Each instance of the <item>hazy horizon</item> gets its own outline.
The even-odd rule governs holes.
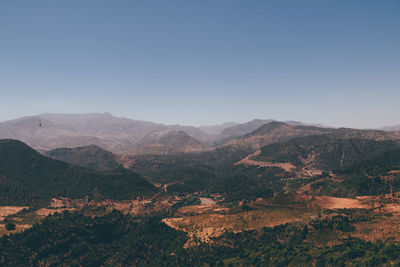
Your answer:
[[[156,121],[145,120],[140,118],[134,118],[125,116],[121,116],[107,112],[95,112],[73,113],[58,113],[46,112],[38,114],[32,114],[18,117],[5,120],[0,122],[3,123],[23,118],[34,117],[51,114],[52,115],[88,115],[95,114],[99,115],[104,114],[108,114],[114,117],[127,119],[139,121],[143,121],[150,122],[158,124],[162,124],[171,126],[176,125],[185,126],[202,127],[215,126],[232,123],[237,124],[241,124],[249,122],[255,120],[269,120],[283,122],[297,122],[305,124],[313,125],[332,128],[339,128],[344,127],[344,128],[367,129],[380,129],[386,127],[397,126],[399,125],[385,125],[381,127],[367,127],[363,128],[351,127],[340,125],[330,125],[317,122],[307,121],[293,120],[289,119],[285,120],[277,120],[279,119],[264,117],[266,118],[253,118],[249,120],[241,121],[223,121],[218,123],[212,124],[204,124],[200,125],[192,124],[173,123],[173,124],[164,123]]]
[[[115,2],[103,1],[6,1],[0,2],[0,93],[0,121],[44,113],[68,113],[109,112],[115,116],[166,124],[175,124],[199,126],[220,124],[226,122],[246,122],[256,118],[317,123],[333,127],[378,128],[400,124],[400,50],[400,2],[395,0],[384,1],[358,0],[319,1],[315,0],[255,1],[146,1],[142,2],[124,1]]]

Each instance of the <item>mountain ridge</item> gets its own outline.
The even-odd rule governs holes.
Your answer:
[[[45,155],[51,158],[87,168],[95,170],[106,171],[110,171],[119,167],[120,165],[117,160],[117,155],[113,154],[113,153],[103,149],[100,147],[92,144],[92,145],[74,148],[59,148],[46,152]]]
[[[83,198],[87,196],[90,198],[123,199],[134,199],[139,196],[154,194],[157,190],[151,183],[134,172],[123,169],[119,169],[112,172],[100,172],[73,165],[57,160],[52,159],[42,155],[21,141],[10,139],[0,139],[0,203],[10,205],[27,204],[48,202],[53,198],[60,197]]]
[[[293,137],[315,134],[326,134],[330,132],[338,136],[357,137],[364,136],[378,140],[400,138],[400,132],[388,132],[376,130],[363,130],[344,128],[331,128],[315,124],[304,123],[296,121],[279,122],[271,119],[265,120],[257,119],[244,123],[227,123],[214,126],[202,126],[198,127],[178,125],[166,125],[114,116],[108,113],[59,114],[55,113],[44,113],[34,116],[28,116],[0,123],[0,138],[9,138],[21,140],[41,152],[48,151],[58,148],[75,148],[92,144],[117,154],[158,153],[167,154],[171,153],[195,151],[233,144],[240,144],[248,146],[265,145],[272,142],[285,141]],[[192,138],[192,148],[182,148],[183,140],[187,137],[179,136],[182,140],[171,145],[159,144],[159,139],[171,132],[178,132],[182,131]],[[279,125],[281,127],[275,127],[274,133],[261,133],[267,129]],[[204,129],[208,134],[201,130]]]

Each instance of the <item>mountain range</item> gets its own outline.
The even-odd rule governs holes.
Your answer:
[[[232,145],[243,145],[253,147],[258,147],[274,142],[285,141],[294,137],[324,134],[336,135],[338,137],[368,138],[376,140],[390,140],[398,138],[399,133],[380,130],[362,130],[341,128],[337,129],[315,124],[307,124],[295,121],[278,122],[271,119],[265,120],[256,119],[245,123],[236,123],[230,122],[217,125],[195,127],[191,126],[157,124],[152,122],[116,117],[108,113],[66,114],[46,114],[24,117],[0,123],[0,138],[8,138],[20,140],[39,151],[44,153],[57,148],[73,148],[90,145],[95,145],[111,152],[126,155],[149,154],[168,154],[184,152],[194,152],[206,150],[221,146]]]
[[[385,131],[400,131],[400,125],[396,125],[394,126],[390,126],[382,127],[381,129]]]
[[[326,127],[293,122],[281,122],[270,120],[255,120],[248,123],[206,128],[206,134],[200,128],[185,126],[168,126],[113,117],[109,114],[63,115],[48,115],[25,118],[1,124],[1,135],[10,135],[36,142],[39,153],[19,140],[0,139],[0,201],[3,217],[0,232],[3,236],[0,245],[0,261],[2,266],[26,266],[25,259],[30,258],[35,266],[60,265],[69,260],[70,265],[121,266],[139,265],[146,256],[151,267],[163,265],[168,257],[173,257],[168,265],[197,266],[213,266],[216,261],[220,267],[232,262],[245,266],[292,266],[287,261],[261,262],[279,255],[303,266],[314,266],[315,252],[324,255],[329,249],[334,256],[353,259],[358,263],[364,263],[366,254],[375,245],[374,251],[386,256],[379,263],[392,261],[398,250],[399,235],[391,229],[399,229],[400,169],[400,132]],[[298,258],[287,252],[286,247],[301,250]],[[344,266],[341,260],[334,260],[333,256],[325,262],[332,262],[332,266]],[[105,146],[113,147],[115,151],[106,151]],[[65,144],[74,144],[70,147],[56,147]],[[199,259],[199,264],[193,264],[192,259]],[[271,242],[278,249],[271,251]],[[381,264],[366,264],[370,266],[386,266]],[[359,244],[366,244],[364,250]],[[157,261],[150,261],[160,255]]]

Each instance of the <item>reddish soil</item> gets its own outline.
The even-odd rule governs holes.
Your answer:
[[[4,219],[6,217],[10,215],[16,214],[24,209],[28,209],[28,207],[24,206],[0,206],[0,221]]]
[[[340,198],[324,196],[319,196],[313,198],[312,203],[324,209],[352,209],[357,208],[355,209],[371,208],[371,205],[364,203],[359,199],[347,198]]]
[[[289,172],[294,170],[296,167],[290,163],[279,163],[267,162],[263,162],[252,160],[249,158],[256,156],[258,156],[261,152],[261,150],[258,150],[252,154],[249,155],[243,159],[235,163],[234,165],[251,165],[263,167],[278,167],[284,169],[284,170]]]

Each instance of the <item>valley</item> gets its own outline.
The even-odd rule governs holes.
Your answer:
[[[0,5],[0,267],[325,267],[400,267],[400,0],[376,1],[353,0],[217,1],[154,0],[150,1],[48,1],[20,1],[4,0]]]
[[[214,147],[204,146],[185,133],[172,132],[158,142],[166,144],[198,146],[198,150],[184,148],[179,152],[161,154],[157,153],[117,154],[93,144],[86,146],[56,149],[39,153],[20,141],[8,139],[0,140],[0,204],[0,233],[3,244],[15,244],[2,251],[5,265],[18,262],[14,249],[20,249],[20,244],[30,249],[23,252],[32,255],[37,248],[47,251],[43,242],[32,247],[27,243],[37,231],[52,236],[56,228],[60,233],[54,242],[61,242],[63,249],[75,253],[88,260],[94,260],[85,249],[75,251],[76,242],[90,243],[89,247],[103,244],[102,238],[113,239],[114,248],[109,247],[106,251],[110,252],[117,248],[126,254],[138,245],[138,240],[146,239],[148,246],[164,246],[163,251],[171,251],[168,255],[145,249],[142,259],[151,265],[158,261],[200,265],[218,262],[224,266],[231,264],[239,266],[266,261],[265,255],[270,255],[269,264],[276,267],[282,261],[289,265],[299,261],[306,265],[313,264],[315,257],[326,262],[366,263],[367,246],[378,246],[379,242],[398,248],[400,223],[400,145],[397,132],[386,132],[370,130],[337,129],[269,122],[252,132],[235,137]],[[41,265],[64,261],[64,255],[50,249],[44,256],[32,256],[31,260]],[[154,227],[154,233],[179,236],[179,244],[164,240],[162,244],[147,231],[136,233],[132,227]],[[88,224],[101,228],[82,228],[89,232],[86,241],[67,241],[71,226],[80,228]],[[346,257],[344,252],[334,251],[342,246],[363,247],[362,256]],[[112,227],[111,231],[127,231],[128,236],[105,237],[101,227]],[[128,255],[118,259],[108,253],[101,263],[130,261]],[[291,256],[283,258],[277,248],[286,244],[293,249]],[[273,248],[259,244],[265,237],[273,243]],[[398,258],[386,258],[384,250],[380,263]],[[56,224],[51,228],[42,228],[49,224]],[[120,223],[120,230],[113,227]],[[310,255],[306,259],[299,255]],[[127,243],[134,247],[124,247]]]

